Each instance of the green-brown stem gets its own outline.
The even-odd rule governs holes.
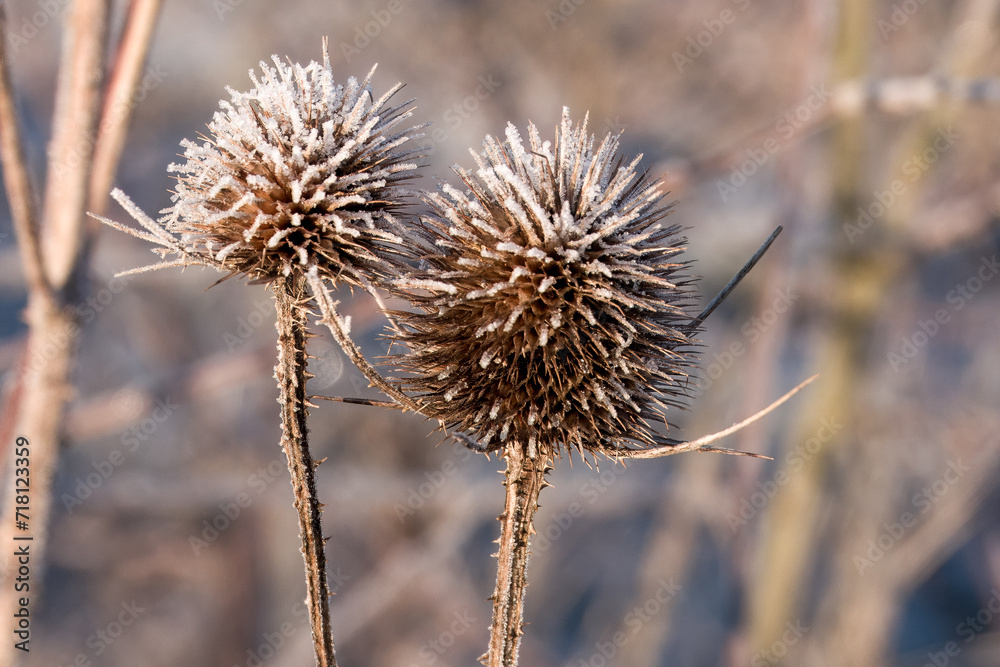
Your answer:
[[[306,329],[305,284],[302,278],[291,277],[275,281],[273,288],[276,302],[278,341],[278,362],[274,373],[278,382],[282,425],[281,446],[286,455],[298,514],[307,585],[307,603],[317,666],[322,667],[336,667],[329,609],[329,589],[326,574],[325,544],[321,521],[321,506],[317,495],[314,472],[317,463],[313,461],[308,445],[306,384],[307,378]]]
[[[506,453],[507,465],[505,476],[506,499],[504,512],[498,519],[501,523],[501,533],[499,541],[497,582],[493,597],[493,614],[489,647],[484,663],[491,667],[514,667],[517,663],[517,652],[522,631],[523,605],[530,536],[533,532],[533,517],[537,509],[540,491],[546,484],[544,477],[550,466],[547,458],[541,455],[533,460],[516,447]]]

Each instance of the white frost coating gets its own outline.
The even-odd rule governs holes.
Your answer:
[[[518,305],[513,310],[503,326],[503,332],[510,332],[513,328],[514,324],[524,311],[524,306]]]
[[[495,354],[494,350],[488,350],[484,351],[480,358],[479,362],[479,366],[484,369],[488,368]]]
[[[480,290],[475,290],[467,293],[464,298],[467,300],[473,300],[485,297],[489,297],[493,296],[507,287],[509,283],[503,282],[501,283],[497,283],[486,289]]]
[[[525,250],[522,246],[512,242],[502,242],[497,244],[496,248],[498,252],[503,252],[517,254],[523,254]]]
[[[550,276],[544,278],[540,284],[538,290],[539,293],[544,293],[550,288],[557,282],[557,278]]]
[[[406,289],[424,289],[432,291],[442,291],[452,295],[457,294],[457,288],[452,284],[430,279],[416,279],[409,278],[396,281],[397,286]]]
[[[476,338],[480,338],[487,333],[489,333],[498,329],[503,325],[503,320],[495,320],[490,323],[486,325],[479,327],[474,334]]]
[[[445,400],[449,402],[462,391],[464,390],[467,385],[464,380],[459,382],[452,385],[445,394]]]
[[[292,227],[287,227],[280,230],[273,234],[268,241],[267,245],[269,248],[273,248],[277,247],[284,237],[285,237],[292,231]]]
[[[530,273],[525,267],[521,266],[516,266],[512,272],[508,280],[509,283],[515,283],[519,277],[524,276],[530,275]]]
[[[224,261],[227,256],[240,247],[241,243],[239,242],[235,242],[226,246],[219,250],[215,257],[219,262]]]

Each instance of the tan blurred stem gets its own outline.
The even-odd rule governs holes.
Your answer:
[[[109,3],[105,0],[81,0],[68,7],[56,99],[43,215],[35,218],[23,151],[7,149],[19,142],[9,79],[5,71],[5,78],[4,163],[14,165],[15,192],[11,193],[16,227],[29,288],[25,318],[29,328],[21,370],[4,422],[12,425],[14,432],[3,437],[8,492],[14,488],[9,435],[26,437],[30,444],[30,510],[27,530],[17,530],[19,537],[31,536],[30,550],[35,569],[27,608],[33,617],[37,612],[53,475],[58,461],[62,419],[66,404],[71,397],[70,375],[79,330],[73,310],[66,308],[73,285],[69,283],[79,262],[80,230],[99,89]],[[10,583],[14,561],[7,555],[15,532],[16,506],[8,497],[0,524],[0,541],[4,546],[2,581],[8,582],[0,588],[0,616],[10,625],[20,596]],[[0,642],[0,665],[16,665],[21,653],[13,648],[14,641]]]
[[[512,448],[506,452],[507,466],[505,472],[505,512],[497,519],[502,523],[499,541],[497,582],[493,596],[493,611],[488,652],[480,660],[490,667],[512,667],[518,664],[518,649],[522,630],[523,606],[530,535],[534,532],[533,519],[537,509],[540,491],[546,484],[544,476],[551,469],[547,458],[541,455],[532,459],[518,448]]]
[[[797,618],[817,546],[817,518],[829,464],[828,449],[846,437],[848,433],[838,433],[790,479],[784,490],[772,500],[768,517],[767,540],[762,544],[758,571],[753,577],[749,600],[749,633],[752,653],[768,647],[781,638],[786,623]],[[858,314],[871,312],[869,302],[874,295],[866,289],[872,273],[859,266],[857,273],[846,277],[845,283],[834,282],[838,287],[831,326],[826,327],[818,356],[823,381],[798,415],[797,423],[790,429],[789,445],[803,442],[813,435],[822,419],[828,417],[850,425],[850,388],[860,360],[858,327],[864,326],[864,317]],[[838,6],[838,22],[833,55],[833,75],[836,82],[861,78],[866,74],[870,31],[874,23],[871,3],[866,0],[842,0]],[[836,206],[844,221],[853,205],[864,149],[863,118],[843,118],[836,127],[833,145],[833,174]],[[838,227],[836,240],[843,244],[844,233]],[[850,254],[842,248],[840,258]],[[866,267],[875,271],[881,267]]]
[[[132,0],[129,5],[128,14],[122,36],[109,73],[107,89],[101,114],[94,151],[92,174],[90,181],[88,211],[99,214],[103,213],[127,135],[127,131],[135,103],[134,97],[143,69],[157,17],[161,6],[161,0]]]
[[[79,330],[73,305],[82,295],[76,280],[87,258],[83,219],[89,195],[94,141],[100,100],[110,2],[106,0],[78,0],[67,7],[56,95],[43,206],[40,215],[21,141],[5,45],[0,56],[0,155],[28,290],[28,305],[24,316],[29,330],[18,377],[4,409],[3,427],[2,448],[7,454],[14,435],[26,437],[30,444],[30,528],[18,536],[31,535],[32,563],[43,564],[52,479],[58,459],[65,406],[72,397],[70,377]],[[12,545],[15,505],[7,501],[0,523],[0,544]],[[0,615],[11,620],[17,599],[12,585],[0,587]],[[18,659],[11,640],[0,644],[0,665],[14,665]],[[38,567],[29,598],[30,613],[36,613],[42,569]],[[12,561],[4,551],[0,580],[10,581]],[[5,455],[7,489],[12,489],[13,461]]]
[[[308,376],[306,369],[307,310],[305,306],[306,293],[304,281],[297,277],[289,277],[273,283],[277,311],[278,355],[275,377],[278,382],[282,426],[281,447],[286,455],[298,514],[307,586],[307,603],[317,666],[322,667],[336,667],[330,622],[329,589],[326,571],[325,541],[322,530],[321,507],[316,490],[315,469],[319,462],[313,461],[308,445],[306,383]]]
[[[38,209],[35,191],[28,168],[21,136],[21,124],[16,108],[6,40],[0,37],[0,157],[7,196],[10,205],[14,230],[21,252],[23,268],[30,294],[50,294],[50,288],[43,267],[38,236]],[[6,6],[0,2],[0,35],[7,36]]]
[[[81,0],[71,4],[67,10],[65,38],[54,105],[53,132],[48,154],[49,163],[43,209],[42,250],[46,271],[54,288],[58,290],[67,288],[83,257],[83,229],[88,198],[95,134],[102,93],[101,88],[110,0]]]
[[[967,539],[978,504],[989,488],[991,476],[980,477],[982,470],[995,471],[996,460],[983,457],[962,485],[962,490],[949,495],[948,503],[938,507],[875,571],[862,577],[849,554],[865,553],[870,539],[898,516],[897,492],[887,492],[885,486],[870,482],[869,470],[876,465],[889,470],[896,466],[893,457],[913,456],[905,450],[875,451],[856,440],[844,444],[858,449],[844,457],[850,466],[841,473],[845,479],[857,482],[837,516],[844,517],[834,538],[844,554],[831,569],[830,592],[824,596],[819,616],[822,634],[816,638],[819,654],[830,655],[835,650],[840,664],[855,667],[873,667],[886,664],[898,623],[901,598],[922,581],[931,565],[942,561]],[[864,238],[838,262],[835,282],[852,288],[847,292],[866,296],[844,305],[843,310],[860,323],[854,330],[854,344],[859,350],[870,336],[869,329],[903,272],[913,264],[900,250],[904,247],[927,179],[910,184],[892,207],[888,207],[878,229],[869,229]],[[987,63],[994,44],[985,31],[963,30],[969,26],[987,26],[995,23],[1000,6],[997,0],[964,0],[954,6],[948,40],[937,60],[940,64],[938,78],[962,80]],[[958,100],[941,98],[928,114],[916,118],[900,138],[891,164],[897,165],[884,182],[909,181],[904,170],[906,160],[933,146],[939,129],[957,121]],[[853,221],[859,195],[871,197],[867,188],[841,209],[844,221]],[[860,377],[866,357],[857,353],[847,361],[854,365],[844,371]],[[856,386],[855,378],[845,377],[844,394]],[[943,440],[954,444],[958,438],[951,436]]]

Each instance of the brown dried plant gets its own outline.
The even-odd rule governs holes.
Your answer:
[[[325,41],[323,62],[303,66],[273,58],[274,68],[261,62],[261,77],[250,74],[255,87],[246,93],[230,89],[231,101],[224,101],[209,126],[211,136],[184,143],[186,163],[169,168],[180,176],[172,204],[158,221],[149,218],[118,189],[112,195],[143,226],[140,230],[103,218],[103,222],[154,244],[163,262],[125,272],[134,273],[175,266],[204,265],[218,270],[269,286],[276,300],[279,360],[275,368],[282,422],[281,446],[287,457],[298,512],[307,583],[307,596],[317,665],[336,665],[329,615],[329,597],[320,504],[316,491],[314,471],[319,462],[310,454],[307,424],[307,318],[315,305],[346,352],[374,383],[409,408],[413,404],[371,368],[349,336],[349,321],[339,316],[329,290],[340,282],[374,291],[373,285],[399,273],[400,222],[394,214],[409,197],[402,184],[414,176],[421,149],[410,147],[417,128],[399,129],[411,115],[408,102],[393,106],[388,103],[401,86],[395,86],[378,99],[371,92],[372,71],[362,82],[352,78],[344,85],[335,83]]]
[[[686,443],[665,436],[669,410],[684,406],[700,324],[765,252],[777,231],[709,307],[692,319],[693,284],[680,227],[660,224],[669,212],[657,184],[636,172],[641,156],[626,164],[618,155],[618,136],[608,135],[598,146],[584,122],[574,126],[566,109],[552,145],[530,124],[527,148],[512,124],[504,144],[488,136],[474,174],[458,168],[466,193],[447,185],[423,196],[433,213],[413,220],[402,211],[409,195],[402,183],[413,177],[420,148],[406,148],[418,128],[396,129],[413,111],[386,105],[399,86],[375,100],[369,79],[335,85],[324,43],[324,63],[261,65],[263,74],[248,93],[232,91],[201,144],[184,141],[186,164],[170,166],[180,177],[173,204],[158,221],[147,216],[119,190],[112,194],[143,227],[136,229],[102,218],[106,224],[153,243],[164,261],[126,273],[201,264],[269,286],[276,298],[282,435],[298,509],[317,664],[335,666],[320,510],[307,434],[307,316],[315,309],[351,359],[394,403],[334,398],[410,410],[432,419],[474,448],[506,458],[506,489],[490,645],[483,660],[494,666],[517,664],[530,534],[546,472],[562,453],[646,459],[687,451],[725,451],[710,444],[769,412],[797,391],[731,429]],[[378,299],[377,286],[409,300],[415,310],[387,314],[404,353],[392,357],[400,376],[387,381],[371,366],[349,336],[349,322],[339,315],[329,287],[341,282],[362,287]]]
[[[656,183],[637,171],[642,155],[626,163],[618,154],[619,138],[609,134],[597,145],[585,121],[574,126],[565,108],[554,142],[542,141],[536,127],[529,123],[527,147],[512,124],[506,129],[506,143],[487,136],[474,173],[455,167],[465,191],[446,184],[424,198],[434,212],[421,217],[417,236],[424,242],[410,244],[414,270],[394,283],[417,310],[394,314],[401,331],[394,337],[407,351],[393,358],[424,414],[474,438],[477,450],[505,458],[506,501],[502,516],[490,643],[482,660],[492,667],[517,665],[529,542],[539,495],[552,464],[563,452],[624,458],[647,458],[694,450],[721,451],[709,444],[739,427],[686,444],[667,437],[657,428],[668,424],[668,410],[683,406],[689,387],[688,369],[696,364],[694,335],[706,317],[765,251],[777,232],[717,299],[697,318],[687,312],[693,301],[691,266],[680,257],[686,246],[679,227],[660,224],[670,211]]]

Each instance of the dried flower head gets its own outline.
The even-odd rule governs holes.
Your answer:
[[[468,189],[465,193],[446,184],[426,198],[434,213],[421,218],[420,229],[428,244],[418,270],[396,284],[419,311],[399,314],[402,331],[397,337],[410,351],[395,360],[408,375],[403,384],[415,391],[427,414],[476,437],[487,451],[517,447],[532,458],[557,454],[563,450],[617,452],[666,442],[647,421],[683,401],[687,367],[692,363],[691,318],[685,311],[692,292],[687,263],[678,259],[685,242],[676,226],[664,227],[658,222],[670,212],[656,184],[636,171],[641,155],[626,166],[617,155],[619,137],[608,135],[597,147],[584,122],[573,127],[566,108],[553,146],[529,123],[527,148],[513,125],[508,125],[505,144],[487,136],[475,175],[455,167]]]
[[[393,274],[393,246],[401,241],[393,214],[407,198],[401,183],[414,176],[417,165],[410,160],[421,155],[421,148],[405,148],[417,128],[397,129],[411,114],[407,103],[389,107],[389,100],[402,86],[398,84],[377,100],[373,95],[370,83],[374,68],[362,82],[350,77],[346,85],[335,83],[325,43],[323,63],[286,64],[274,55],[274,68],[261,61],[261,76],[249,73],[255,87],[246,93],[228,89],[232,101],[222,101],[202,142],[182,141],[186,163],[169,167],[179,178],[173,204],[155,226],[119,193],[115,196],[156,238],[143,237],[161,244],[160,253],[180,256],[167,265],[202,263],[261,282],[314,268],[320,277],[356,284]]]

